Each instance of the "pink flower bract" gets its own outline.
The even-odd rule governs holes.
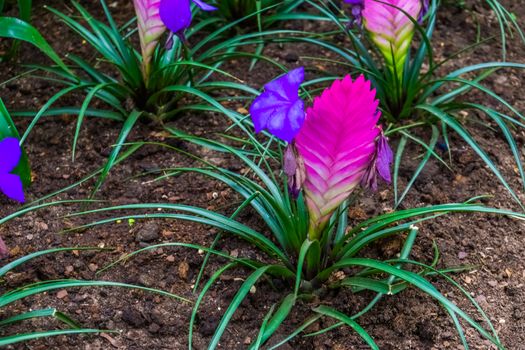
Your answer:
[[[402,76],[404,65],[414,33],[414,24],[411,20],[416,20],[420,17],[423,7],[421,0],[365,0],[364,7],[362,14],[366,30],[370,33],[372,39],[384,56],[388,67],[393,72],[395,71],[398,77]]]
[[[137,16],[138,28],[140,39],[143,62],[142,65],[143,73],[146,80],[149,76],[152,57],[161,37],[166,30],[164,23],[162,21],[159,13],[161,0],[134,0],[134,5]]]
[[[300,155],[303,158],[306,172],[306,179],[303,187],[310,217],[309,234],[310,239],[318,239],[335,209],[347,198],[361,181],[375,153],[376,147],[376,140],[381,130],[376,126],[380,116],[375,90],[371,88],[371,84],[362,75],[353,82],[349,75],[342,80],[335,81],[331,87],[325,90],[321,96],[316,98],[312,107],[307,110],[305,122],[295,140],[295,144]]]

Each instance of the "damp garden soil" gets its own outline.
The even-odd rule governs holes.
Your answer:
[[[100,218],[64,218],[67,214],[80,210],[78,206],[64,205],[33,212],[0,227],[0,233],[11,250],[9,261],[29,253],[53,247],[93,246],[115,248],[110,251],[61,253],[36,259],[7,275],[0,289],[13,288],[37,281],[68,278],[79,279],[98,279],[136,284],[167,291],[195,300],[192,288],[204,256],[197,252],[179,248],[163,248],[141,254],[106,272],[96,275],[97,270],[123,255],[148,245],[165,242],[181,242],[210,245],[218,232],[208,227],[181,221],[158,220],[114,223],[64,235],[63,230]],[[433,257],[432,242],[436,242],[441,254],[440,267],[472,265],[474,269],[454,276],[483,308],[493,322],[503,343],[509,349],[525,349],[525,225],[518,221],[490,215],[460,215],[448,216],[423,224],[412,257],[428,263]],[[2,309],[2,318],[27,309],[54,307],[66,313],[86,327],[118,330],[104,335],[62,336],[32,341],[7,347],[15,349],[186,349],[191,304],[139,291],[114,288],[77,288],[34,296]],[[115,168],[97,196],[108,204],[163,202],[191,204],[230,215],[240,201],[228,187],[201,176],[187,174],[155,182],[153,175],[135,176],[164,168],[199,165],[194,161],[174,152],[147,145]],[[43,119],[28,138],[26,148],[32,163],[34,182],[26,195],[32,200],[72,184],[99,168],[107,157],[119,131],[120,124],[93,119],[87,120],[82,130],[76,161],[71,160],[71,145],[76,119],[65,116]],[[360,323],[374,338],[381,349],[461,349],[460,343],[449,315],[434,301],[414,289],[408,289],[400,295],[385,298],[370,312],[360,319]],[[461,140],[452,137],[453,172],[432,161],[426,166],[403,204],[405,208],[462,201],[484,193],[492,196],[483,200],[487,205],[518,210],[509,195],[476,155]],[[434,40],[437,58],[443,58],[475,41],[478,22],[484,36],[498,35],[496,17],[480,2],[467,1],[468,12],[449,7],[441,10]],[[260,282],[235,314],[219,345],[220,349],[243,349],[254,341],[263,318],[270,306],[284,296],[279,281],[274,281],[279,288],[273,289],[266,283]],[[238,268],[229,272],[212,288],[201,307],[194,334],[194,349],[205,348],[229,302],[248,273]],[[0,95],[10,110],[40,107],[51,95],[55,88],[44,82],[21,78],[0,86]],[[80,52],[90,57],[91,53],[78,38],[62,26],[36,0],[35,25],[59,52]],[[495,160],[520,196],[525,199],[512,158],[501,135],[471,124],[471,131]],[[324,335],[309,338],[297,337],[281,348],[286,349],[367,349],[350,328],[341,327]],[[183,142],[171,140],[155,125],[141,124],[133,130],[129,139],[166,142],[236,171],[242,171],[242,165],[232,159]],[[169,124],[194,135],[215,137],[231,124],[224,116],[204,113],[183,116]],[[525,73],[509,70],[495,75],[487,84],[523,111],[525,106],[522,96]],[[364,196],[350,212],[351,220],[360,220],[392,209],[393,188],[383,187],[374,196]],[[322,302],[349,314],[357,312],[372,298],[372,294],[355,294],[345,291],[332,291],[323,296]],[[312,49],[301,45],[267,47],[266,54],[290,67],[312,64],[304,58],[311,55]],[[257,88],[279,73],[263,64],[247,74],[249,62],[234,62],[232,72]],[[466,55],[461,55],[447,70],[470,63],[500,59],[500,43],[491,42]],[[272,340],[280,340],[303,322],[309,311],[318,301],[298,305]],[[259,253],[242,241],[226,236],[219,243],[218,249],[241,256],[257,258]],[[366,255],[387,260],[399,250],[402,241],[391,239],[369,248]],[[473,308],[457,290],[453,290],[442,280],[432,279],[436,286],[461,307],[475,315]],[[418,149],[412,148],[407,154],[400,176],[401,186],[406,184],[417,164]],[[60,326],[53,321],[33,320],[7,330],[9,334]],[[117,20],[123,22],[133,15],[132,3],[123,1],[109,2]],[[60,194],[59,199],[87,198],[94,184],[90,182]],[[492,349],[491,344],[468,327],[465,333],[473,349]],[[0,81],[6,81],[24,70],[12,62],[1,64]],[[42,56],[24,44],[18,61],[23,62],[40,62]],[[525,63],[525,48],[514,40],[508,60]],[[502,1],[519,18],[525,17],[525,7],[517,0]],[[16,205],[0,198],[0,218],[15,211]],[[263,224],[247,210],[239,219],[261,229]],[[212,258],[206,270],[206,276],[223,264],[224,260]],[[102,16],[97,1],[80,1],[96,14]],[[313,331],[330,325],[332,321],[324,321],[307,329]],[[525,142],[525,134],[521,131],[515,136],[522,150]],[[72,96],[66,104],[80,104],[82,96]],[[469,98],[489,103],[483,95],[473,94]],[[294,24],[312,31],[315,23]],[[55,5],[68,12],[68,7],[61,2]],[[315,63],[319,69],[335,69]],[[28,123],[17,120],[22,127]],[[329,54],[318,50],[320,56]]]

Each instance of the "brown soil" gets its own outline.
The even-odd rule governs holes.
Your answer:
[[[200,225],[179,221],[140,221],[131,226],[126,223],[114,223],[74,233],[60,234],[62,230],[84,223],[87,219],[63,218],[69,213],[79,210],[78,206],[69,205],[49,208],[32,213],[0,227],[0,233],[11,249],[11,260],[32,252],[52,247],[95,246],[114,247],[110,252],[61,253],[37,259],[8,275],[1,289],[18,287],[36,281],[66,278],[95,279],[132,283],[165,290],[195,300],[192,288],[204,255],[186,249],[162,248],[141,255],[96,277],[95,271],[127,253],[153,243],[182,242],[210,245],[218,231]],[[476,265],[476,269],[455,276],[487,312],[507,349],[525,349],[525,252],[523,223],[502,217],[482,215],[454,215],[423,224],[412,258],[426,262],[432,260],[432,241],[436,242],[443,255],[439,266]],[[186,349],[191,305],[153,294],[113,288],[59,290],[28,298],[1,311],[2,317],[30,309],[54,307],[70,315],[86,327],[119,330],[108,336],[65,336],[34,341],[9,347],[13,349]],[[238,202],[231,189],[201,176],[183,175],[156,183],[152,175],[136,178],[137,174],[158,169],[196,165],[182,155],[148,145],[114,169],[97,197],[114,203],[166,202],[190,204],[230,214]],[[31,201],[80,180],[103,164],[119,131],[119,124],[93,119],[86,122],[82,132],[76,162],[70,161],[75,119],[65,117],[42,120],[26,142],[35,180],[27,195]],[[358,322],[374,337],[381,349],[459,349],[460,342],[448,314],[430,298],[410,288],[402,294],[384,299]],[[459,140],[452,137],[453,173],[432,160],[424,170],[404,203],[405,208],[462,201],[480,194],[493,195],[484,201],[490,206],[518,209],[504,189],[476,155]],[[467,12],[449,8],[442,10],[434,40],[438,57],[444,57],[475,41],[477,21],[481,24],[483,37],[499,33],[494,16],[478,2],[466,1],[475,11]],[[282,290],[275,290],[264,283],[259,283],[255,294],[249,296],[235,315],[220,344],[220,349],[239,349],[255,339],[262,320],[271,305],[284,296]],[[231,271],[214,286],[202,306],[194,335],[194,348],[205,349],[223,312],[248,272],[240,269]],[[20,79],[0,87],[0,95],[10,109],[37,108],[52,94],[53,88],[46,83]],[[325,335],[313,338],[297,337],[283,349],[365,349],[365,345],[349,328],[341,327]],[[500,166],[514,188],[525,198],[510,154],[501,135],[473,125],[471,130]],[[35,24],[59,51],[86,51],[81,42],[44,10],[37,1]],[[184,116],[172,125],[193,134],[213,137],[229,125],[223,116],[206,114]],[[525,110],[521,94],[525,73],[510,70],[497,75],[487,84],[521,110]],[[326,296],[323,302],[349,314],[359,311],[372,296],[341,291]],[[393,200],[392,188],[383,187],[374,197],[364,197],[354,211],[367,216],[381,213],[391,208]],[[471,63],[500,59],[500,47],[492,42],[481,46],[472,53],[460,56],[448,69]],[[313,51],[303,46],[273,47],[265,53],[287,65],[310,64],[305,59],[292,62],[294,56],[310,56]],[[276,72],[263,65],[246,77],[247,62],[239,62],[236,73],[256,87],[271,79]],[[304,303],[298,306],[273,340],[278,341],[303,321],[312,305]],[[237,251],[240,256],[257,256],[249,245],[226,236],[217,248],[229,252]],[[143,124],[132,131],[131,140],[165,141],[154,125]],[[207,157],[217,163],[239,171],[240,165],[224,157],[180,142],[175,145]],[[474,312],[463,296],[441,280],[434,279],[436,286],[461,307]],[[38,320],[5,330],[6,334],[57,327],[59,323]],[[417,156],[421,151],[413,148],[406,158],[400,181],[405,185],[417,164]],[[399,244],[396,240],[370,249],[369,254],[378,258],[390,258]],[[90,182],[59,195],[60,199],[86,198],[94,184]],[[472,349],[490,349],[491,345],[468,327],[466,333]],[[132,16],[131,2],[119,1],[113,9],[121,23]],[[508,60],[525,63],[523,46],[514,39]],[[5,81],[24,70],[11,63],[2,65],[0,81]],[[41,60],[31,47],[23,46],[20,62]],[[18,207],[0,197],[0,216],[6,216]],[[520,18],[525,12],[519,0],[503,1]],[[212,259],[205,276],[224,264],[221,259]],[[94,13],[101,15],[97,2],[81,1]],[[248,212],[238,219],[262,227]],[[522,148],[525,135],[520,130],[515,136]],[[492,104],[483,95],[475,94],[470,98]],[[309,330],[327,326],[331,322],[325,321]]]

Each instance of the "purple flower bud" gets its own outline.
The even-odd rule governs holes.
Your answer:
[[[297,199],[304,183],[306,176],[306,172],[305,168],[304,159],[300,155],[294,143],[293,142],[285,148],[283,170],[286,175],[288,179],[288,187],[289,193],[294,197],[292,198]]]
[[[349,27],[354,27],[352,26],[356,25],[360,27],[362,24],[362,12],[364,8],[364,0],[343,0],[347,3],[351,5],[351,11],[353,19],[349,25]]]
[[[378,174],[382,177],[385,182],[391,183],[391,174],[390,169],[393,162],[393,153],[388,143],[388,138],[381,132],[377,145],[377,157],[376,162]]]
[[[376,191],[378,186],[377,181],[378,174],[386,183],[391,183],[391,177],[390,168],[393,161],[393,153],[388,143],[388,138],[381,132],[376,142],[376,150],[374,156],[365,173],[361,181],[361,187]]]
[[[428,12],[429,8],[429,0],[421,0],[422,4],[422,8],[419,14],[418,19],[419,24],[422,24],[425,16]]]

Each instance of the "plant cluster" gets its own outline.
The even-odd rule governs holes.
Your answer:
[[[207,347],[216,349],[234,314],[255,284],[278,279],[287,287],[280,302],[270,307],[249,349],[275,349],[293,339],[322,317],[336,320],[332,326],[307,335],[317,335],[345,325],[354,330],[371,349],[379,349],[375,339],[358,323],[383,298],[416,288],[434,299],[449,314],[465,349],[469,345],[463,327],[470,326],[499,349],[505,349],[490,319],[471,296],[451,276],[467,267],[439,268],[439,249],[435,247],[435,258],[430,264],[410,259],[421,224],[453,213],[485,213],[525,220],[525,214],[478,204],[477,197],[464,202],[397,210],[431,157],[452,170],[450,132],[454,132],[482,159],[523,210],[522,202],[491,158],[469,132],[469,123],[459,116],[467,108],[485,114],[487,128],[498,128],[507,142],[525,186],[525,174],[513,129],[525,127],[523,114],[481,82],[503,68],[525,69],[525,65],[506,61],[475,64],[442,75],[440,70],[454,55],[441,62],[434,59],[432,39],[440,7],[439,0],[418,0],[270,1],[134,0],[135,18],[118,26],[105,0],[100,0],[105,19],[97,20],[84,6],[73,0],[74,16],[50,7],[49,11],[88,45],[95,58],[56,52],[27,18],[0,17],[0,36],[31,43],[45,54],[55,65],[29,65],[32,77],[51,81],[59,90],[37,111],[8,111],[0,99],[0,191],[10,199],[24,204],[28,196],[24,192],[31,184],[31,171],[24,143],[41,118],[67,114],[77,117],[72,152],[73,161],[85,117],[101,117],[121,123],[120,133],[105,164],[83,180],[30,203],[0,220],[0,225],[29,212],[56,205],[81,202],[83,209],[68,216],[96,218],[72,231],[124,220],[184,220],[214,227],[220,231],[211,246],[174,242],[153,245],[128,253],[102,271],[143,252],[162,247],[182,247],[206,252],[195,286],[194,301],[167,292],[118,282],[73,280],[43,281],[0,294],[0,309],[29,296],[63,288],[108,286],[138,289],[194,303],[188,327],[188,347],[192,349],[194,328],[203,299],[224,273],[237,266],[250,271],[224,313]],[[163,169],[158,182],[187,172],[202,175],[230,187],[242,202],[231,215],[190,205],[167,203],[143,203],[90,208],[94,196],[115,164],[123,161],[148,142],[127,143],[128,134],[142,122],[152,122],[171,138],[234,157],[248,171],[236,172],[166,143],[155,143],[167,152],[176,152],[197,161],[201,166]],[[292,45],[299,42],[315,45],[342,58],[330,61],[346,69],[344,77],[326,73],[306,80],[315,70],[306,65],[290,70],[263,54],[266,44]],[[0,319],[0,329],[33,318],[52,317],[62,322],[67,329],[31,332],[0,337],[0,346],[48,336],[108,331],[83,327],[68,316],[52,308],[29,311]],[[227,118],[232,126],[219,141],[181,132],[165,122],[188,113],[218,112]],[[227,71],[230,62],[248,58],[254,70],[262,60],[282,69],[284,73],[266,84],[262,92]],[[348,213],[360,198],[390,184],[394,187],[394,210],[360,221]],[[322,291],[346,289],[353,293],[373,292],[374,299],[355,315],[346,314],[324,303]],[[423,147],[424,153],[406,188],[400,194],[398,180],[408,141]],[[298,305],[318,299],[308,318],[283,340],[273,336]],[[258,251],[260,258],[233,256],[216,248],[225,234],[236,236]],[[387,259],[369,258],[365,249],[395,235],[404,242],[397,255]],[[36,252],[10,262],[0,268],[0,278],[29,261],[45,255],[78,250],[105,250],[91,247],[65,247]],[[446,281],[470,302],[479,315],[461,309],[430,282],[437,277]],[[96,177],[91,198],[71,201],[47,201]],[[505,30],[521,31],[512,15],[495,0],[486,0],[499,18],[505,47]],[[321,22],[329,31],[313,33],[279,28],[279,24],[291,20]],[[470,101],[465,95],[473,90],[497,100],[501,109]],[[214,272],[199,291],[209,258],[225,258],[227,263]],[[252,227],[237,217],[248,209],[259,216],[263,225]],[[83,96],[79,105],[54,107],[59,100],[76,92]],[[250,110],[243,114],[227,107],[232,94]],[[21,138],[12,119],[32,117]],[[9,259],[9,248],[0,236],[0,259]],[[344,45],[334,38],[342,33],[349,39]],[[395,153],[390,145],[398,144]]]

